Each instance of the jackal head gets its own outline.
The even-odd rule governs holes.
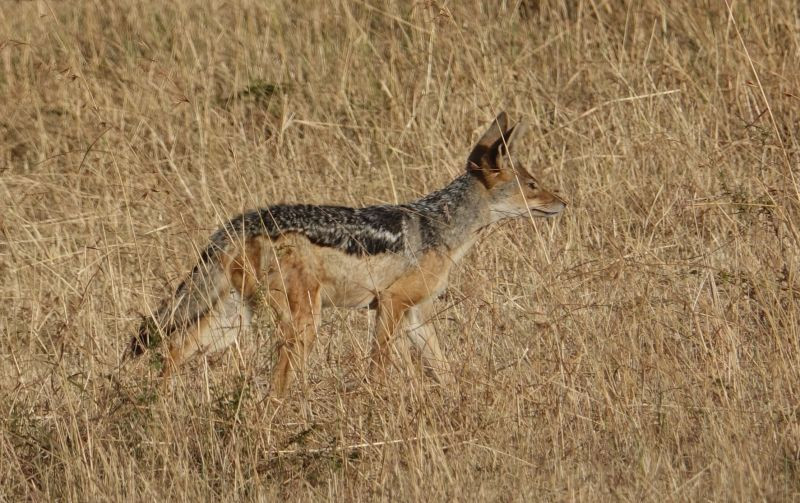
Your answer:
[[[475,176],[479,178],[488,191],[490,209],[492,221],[531,215],[541,217],[550,217],[558,214],[566,207],[566,202],[558,196],[543,188],[539,183],[512,154],[515,140],[521,136],[523,128],[521,122],[508,128],[508,119],[505,112],[501,112],[475,146],[468,158],[467,170]]]

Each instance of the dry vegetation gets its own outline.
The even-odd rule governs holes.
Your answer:
[[[400,499],[779,500],[800,498],[799,211],[800,10],[792,0],[694,2],[567,0],[509,2],[239,1],[5,2],[0,13],[0,452],[0,499]],[[159,392],[157,357],[123,363],[122,354],[139,317],[186,274],[208,234],[231,214],[268,203],[298,201],[355,205],[409,200],[446,183],[459,172],[478,131],[501,108],[529,123],[528,148],[520,157],[571,202],[557,220],[504,224],[475,248],[454,276],[435,323],[457,373],[458,388],[445,390],[395,369],[387,386],[344,395],[341,383],[363,366],[368,345],[368,312],[328,312],[305,382],[294,387],[289,402],[277,409],[266,400],[273,347],[269,316],[233,350],[185,368],[171,392]]]

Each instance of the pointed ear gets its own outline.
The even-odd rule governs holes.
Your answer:
[[[517,139],[523,136],[526,130],[526,126],[522,122],[519,122],[503,133],[501,138],[497,140],[497,145],[495,149],[490,149],[489,153],[494,156],[495,164],[498,169],[502,168],[507,165],[508,159],[508,153],[512,151],[514,145]]]
[[[493,145],[500,137],[502,133],[506,131],[508,127],[508,118],[506,112],[502,111],[492,122],[489,127],[478,142],[478,145],[489,146]]]
[[[512,143],[516,142],[520,138],[524,136],[527,131],[527,127],[524,122],[520,121],[513,126],[504,133],[503,136],[505,139],[506,145],[510,147]]]
[[[503,111],[495,118],[479,140],[468,157],[467,167],[468,171],[473,169],[473,165],[480,166],[482,161],[487,154],[496,144],[506,130],[508,125],[508,119],[507,114]]]

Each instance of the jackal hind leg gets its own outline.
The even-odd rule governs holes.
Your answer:
[[[279,277],[272,281],[269,294],[269,302],[276,316],[277,334],[279,338],[278,358],[272,374],[272,396],[276,399],[284,399],[296,372],[304,372],[305,364],[316,338],[321,316],[321,289],[319,283],[300,267],[294,269],[290,266],[283,266]]]
[[[220,259],[224,275],[224,283],[220,285],[219,296],[209,310],[201,315],[170,344],[162,372],[164,382],[182,364],[199,353],[211,353],[221,351],[233,343],[239,335],[247,331],[252,322],[253,315],[252,300],[257,289],[261,258],[261,246],[258,241],[251,239],[244,242],[232,253],[227,254]]]

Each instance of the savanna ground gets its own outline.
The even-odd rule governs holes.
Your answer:
[[[394,499],[409,500],[789,500],[800,498],[799,214],[800,9],[795,2],[541,0],[517,2],[238,1],[4,2],[0,15],[0,500]],[[454,367],[458,386],[444,389],[396,368],[385,386],[343,393],[343,382],[363,369],[369,345],[369,312],[328,311],[306,377],[277,409],[267,398],[274,346],[268,312],[234,350],[186,366],[166,393],[159,390],[157,355],[126,362],[121,358],[140,318],[186,274],[211,231],[233,213],[270,203],[298,201],[356,205],[410,200],[443,185],[462,170],[469,148],[487,122],[503,109],[530,126],[519,157],[571,203],[560,218],[503,224],[482,241],[456,271],[434,322]]]

